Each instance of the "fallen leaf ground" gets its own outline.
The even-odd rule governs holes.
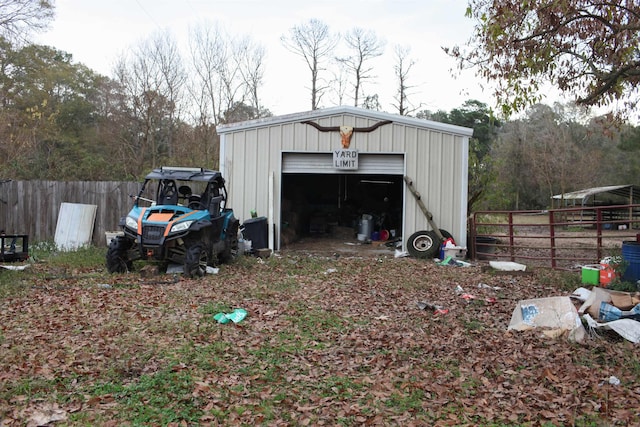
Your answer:
[[[640,425],[640,359],[637,347],[613,335],[592,336],[581,346],[564,338],[542,338],[540,331],[506,332],[517,300],[570,294],[579,285],[579,275],[541,270],[524,275],[495,274],[478,267],[439,266],[430,261],[384,256],[357,257],[285,256],[263,259],[245,257],[200,280],[188,280],[170,275],[143,277],[138,273],[108,276],[101,266],[57,273],[39,265],[30,272],[12,273],[17,290],[0,298],[0,426],[75,425],[339,425],[532,426],[579,425],[583,426]],[[214,314],[244,307],[249,315],[240,323],[217,324]],[[444,307],[446,314],[418,308],[419,301]],[[613,376],[621,380],[619,386],[607,382]],[[459,289],[475,298],[464,299]]]

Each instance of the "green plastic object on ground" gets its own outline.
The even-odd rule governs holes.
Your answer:
[[[247,315],[247,311],[243,309],[239,308],[233,311],[233,312],[225,314],[226,313],[219,313],[214,315],[214,319],[221,324],[225,324],[231,321],[234,323],[238,323],[242,321]]]
[[[452,263],[453,258],[451,256],[447,256],[444,260],[439,263],[439,265],[444,266],[453,264],[454,265],[455,265],[455,261]]]

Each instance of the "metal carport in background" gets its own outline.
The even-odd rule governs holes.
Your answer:
[[[616,201],[622,204],[629,204],[640,203],[640,187],[632,185],[615,185],[611,186],[606,186],[589,188],[567,193],[559,194],[552,196],[552,208],[558,208],[576,206],[592,206],[608,204],[614,205]]]

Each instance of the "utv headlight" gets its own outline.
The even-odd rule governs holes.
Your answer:
[[[138,223],[137,219],[129,216],[127,216],[125,221],[125,225],[129,228],[137,231],[138,227]]]
[[[189,229],[189,228],[194,221],[184,221],[186,222],[181,222],[176,224],[172,226],[171,230],[172,234],[174,232],[178,232],[183,231]]]

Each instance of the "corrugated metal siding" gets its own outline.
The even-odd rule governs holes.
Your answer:
[[[439,227],[450,232],[465,246],[466,239],[467,162],[468,136],[395,122],[382,126],[371,133],[354,133],[351,140],[351,148],[358,149],[361,154],[397,153],[404,154],[405,174],[413,179],[417,188]],[[326,154],[341,147],[339,132],[322,132],[309,125],[300,123],[306,118],[298,117],[295,122],[279,122],[270,125],[266,120],[263,127],[227,129],[221,135],[221,146],[224,157],[221,161],[221,168],[227,181],[230,194],[229,205],[234,208],[237,217],[242,221],[250,217],[250,211],[254,209],[261,215],[268,215],[269,175],[274,177],[274,218],[270,218],[274,225],[280,222],[280,194],[282,162],[283,153],[297,152]],[[405,189],[404,240],[414,231],[429,229],[428,223],[409,191]],[[318,118],[313,121],[323,126],[341,126],[368,127],[378,122],[379,118],[357,117],[352,114],[336,114],[335,116]]]
[[[420,129],[417,133],[417,141],[413,144],[407,144],[407,175],[413,179],[416,187],[421,194],[424,202],[433,215],[434,220],[438,227],[451,232],[457,239],[466,240],[466,201],[463,207],[460,192],[464,190],[464,200],[466,200],[466,168],[464,159],[468,145],[462,141],[461,137]],[[428,222],[408,191],[407,196],[406,202],[405,223],[407,232],[428,229]],[[462,186],[463,174],[465,183]],[[461,242],[464,246],[467,242]]]
[[[359,154],[358,170],[340,170],[333,167],[333,153],[315,153],[285,152],[282,156],[282,173],[345,174],[370,174],[393,175],[404,175],[404,158],[403,154]]]

